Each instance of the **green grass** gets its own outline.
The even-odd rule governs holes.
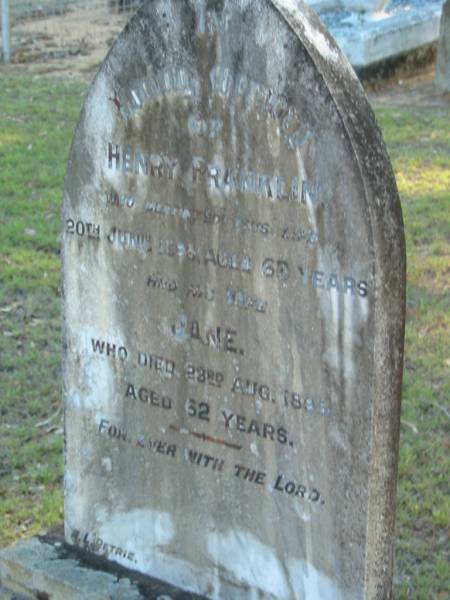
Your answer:
[[[74,124],[78,116],[85,90],[85,85],[28,77],[5,77],[2,73],[0,91],[0,164],[1,176],[0,199],[0,528],[0,547],[20,537],[39,531],[62,521],[62,499],[63,441],[60,402],[61,391],[60,360],[59,255],[60,208],[64,173]]]
[[[406,235],[408,265],[407,314],[404,381],[398,494],[395,599],[431,599],[449,598],[450,582],[450,250],[450,110],[441,108],[402,109],[389,107],[379,107],[376,112],[393,162],[402,203]]]
[[[0,164],[2,180],[0,194],[0,547],[62,521],[62,425],[60,409],[59,215],[64,173],[74,124],[78,116],[85,90],[84,84],[23,76],[3,76],[0,88]],[[450,587],[450,421],[449,390],[450,349],[450,111],[441,108],[411,109],[380,107],[376,110],[393,161],[403,205],[408,255],[408,290],[406,348],[397,518],[395,600],[430,600],[447,598]]]

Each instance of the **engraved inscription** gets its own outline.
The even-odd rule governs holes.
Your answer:
[[[152,239],[150,234],[144,233],[136,233],[124,230],[113,228],[106,238],[111,245],[131,249],[140,250],[144,252],[152,252]]]
[[[201,156],[192,156],[191,179],[193,184],[205,186],[213,191],[220,192],[230,195],[237,192],[273,202],[293,202],[316,207],[322,203],[319,183],[315,183],[305,178],[301,179],[295,176],[289,179],[281,175],[240,170],[232,167],[224,167],[210,163]],[[136,176],[144,176],[172,181],[178,177],[178,159],[161,154],[150,154],[130,148],[123,148],[118,144],[109,142],[107,149],[106,164],[109,170],[117,171]],[[153,203],[147,203],[149,212],[153,210]]]
[[[92,239],[100,239],[100,225],[95,224],[87,222],[84,222],[80,220],[76,221],[72,219],[67,219],[66,224],[66,233],[80,237],[85,236]]]
[[[330,401],[303,392],[284,389],[280,386],[272,386],[266,383],[245,375],[233,376],[224,371],[220,371],[206,365],[199,365],[192,362],[186,362],[181,370],[187,381],[194,385],[206,385],[212,388],[222,388],[225,383],[232,396],[237,398],[241,397],[251,399],[255,402],[262,401],[278,405],[285,410],[295,410],[311,416],[329,417],[332,411]],[[160,379],[169,380],[178,375],[175,360],[145,351],[129,351],[123,346],[113,342],[91,338],[91,351],[106,358],[119,360],[123,362],[130,360],[139,367],[144,368],[149,375],[154,374]],[[194,339],[199,341],[206,346],[219,347],[222,341],[223,349],[234,354],[243,355],[239,349],[234,347],[234,337],[237,332],[228,330],[227,338],[227,328],[219,327],[206,329],[203,337],[201,337],[199,322],[195,320],[189,323],[185,315],[178,325],[172,325],[172,333],[178,341],[183,340]],[[146,403],[150,396],[151,404],[156,405],[156,393],[152,395],[144,386],[143,391],[139,394],[139,386],[132,384],[131,388],[127,389],[127,395]],[[165,402],[165,408],[170,408],[175,405],[171,402]]]
[[[289,104],[287,97],[242,73],[235,74],[226,66],[219,64],[211,69],[208,79],[211,95],[221,97],[228,101],[232,99],[244,111],[256,110],[268,119],[278,122],[280,135],[286,147],[294,152],[312,143],[313,136],[306,122],[295,107]],[[162,68],[155,76],[136,80],[132,87],[124,90],[115,90],[111,100],[122,115],[126,118],[132,118],[136,112],[159,101],[162,97],[175,93],[198,101],[201,88],[200,83],[196,75],[182,66],[171,65]],[[205,135],[214,139],[222,127],[222,121],[218,118],[195,114],[189,118],[189,128],[192,135]],[[216,26],[223,31],[223,20],[220,25],[207,26],[202,30],[211,33]]]
[[[244,355],[244,349],[238,347],[236,341],[239,332],[230,326],[222,325],[210,326],[200,325],[199,321],[195,319],[189,320],[187,315],[183,314],[178,323],[172,324],[171,329],[172,334],[176,340],[181,341],[192,340],[212,349],[219,350],[229,353]]]
[[[167,396],[159,394],[153,390],[150,390],[144,387],[139,387],[132,384],[127,384],[126,388],[125,397],[126,400],[130,399],[137,400],[145,404],[166,410],[170,410],[173,406],[173,402],[171,398]]]
[[[221,412],[224,420],[224,425],[225,429],[234,429],[237,431],[265,439],[277,442],[283,445],[289,443],[289,446],[293,447],[293,442],[288,439],[288,432],[284,426],[280,426],[265,422],[261,422],[254,418],[248,418],[247,416],[236,414],[222,410]]]
[[[155,155],[149,155],[139,151],[135,151],[130,148],[122,148],[116,144],[109,143],[107,151],[107,163],[109,169],[137,175],[145,175],[153,178],[174,180],[175,175],[175,171],[177,164],[177,160],[161,154]]]
[[[106,542],[95,533],[93,532],[89,532],[83,533],[76,529],[71,532],[71,539],[72,543],[83,548],[87,551],[114,559],[114,557],[122,557],[131,562],[136,563],[135,557],[135,553],[130,551],[125,550],[119,546]]]

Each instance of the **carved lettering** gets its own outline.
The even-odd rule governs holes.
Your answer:
[[[369,289],[368,282],[364,280],[359,280],[351,276],[347,275],[342,276],[334,273],[328,273],[318,270],[310,270],[301,266],[297,266],[300,276],[299,281],[305,286],[309,286],[318,289],[339,293],[345,295],[367,298]]]
[[[152,239],[150,234],[144,233],[137,233],[118,229],[114,227],[110,232],[107,237],[108,242],[112,245],[117,246],[122,248],[138,250],[144,252],[152,252]]]
[[[273,441],[283,445],[288,444],[292,447],[294,443],[288,439],[288,433],[285,427],[281,426],[276,426],[269,423],[261,422],[256,419],[222,410],[221,413],[224,420],[224,425],[225,429],[234,429],[240,432],[256,436],[256,437]]]
[[[103,355],[109,358],[118,359],[122,361],[126,361],[128,357],[128,350],[123,346],[108,341],[91,338],[91,343],[92,351],[98,354]]]
[[[200,325],[199,320],[188,320],[186,315],[182,315],[178,324],[173,324],[171,327],[172,334],[177,340],[182,341],[190,339],[208,347],[218,350],[222,350],[229,353],[244,355],[244,349],[236,347],[236,338],[239,332],[231,327],[221,325],[211,326]]]

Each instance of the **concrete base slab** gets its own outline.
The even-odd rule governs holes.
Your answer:
[[[305,1],[317,11],[323,10],[336,9],[370,13],[384,9],[390,0],[307,0]]]
[[[204,597],[181,590],[159,580],[143,576],[139,573],[123,568],[106,559],[87,554],[66,544],[58,534],[44,537],[36,537],[16,544],[0,551],[0,600],[206,600]]]

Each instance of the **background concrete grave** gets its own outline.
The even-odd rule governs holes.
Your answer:
[[[425,2],[418,0],[390,0],[381,4],[383,9],[377,11],[369,10],[363,11],[336,3],[334,7],[317,5],[322,20],[339,43],[342,49],[353,66],[358,70],[373,66],[387,60],[402,57],[436,43],[439,36],[439,25],[442,8],[443,0],[433,0]]]

